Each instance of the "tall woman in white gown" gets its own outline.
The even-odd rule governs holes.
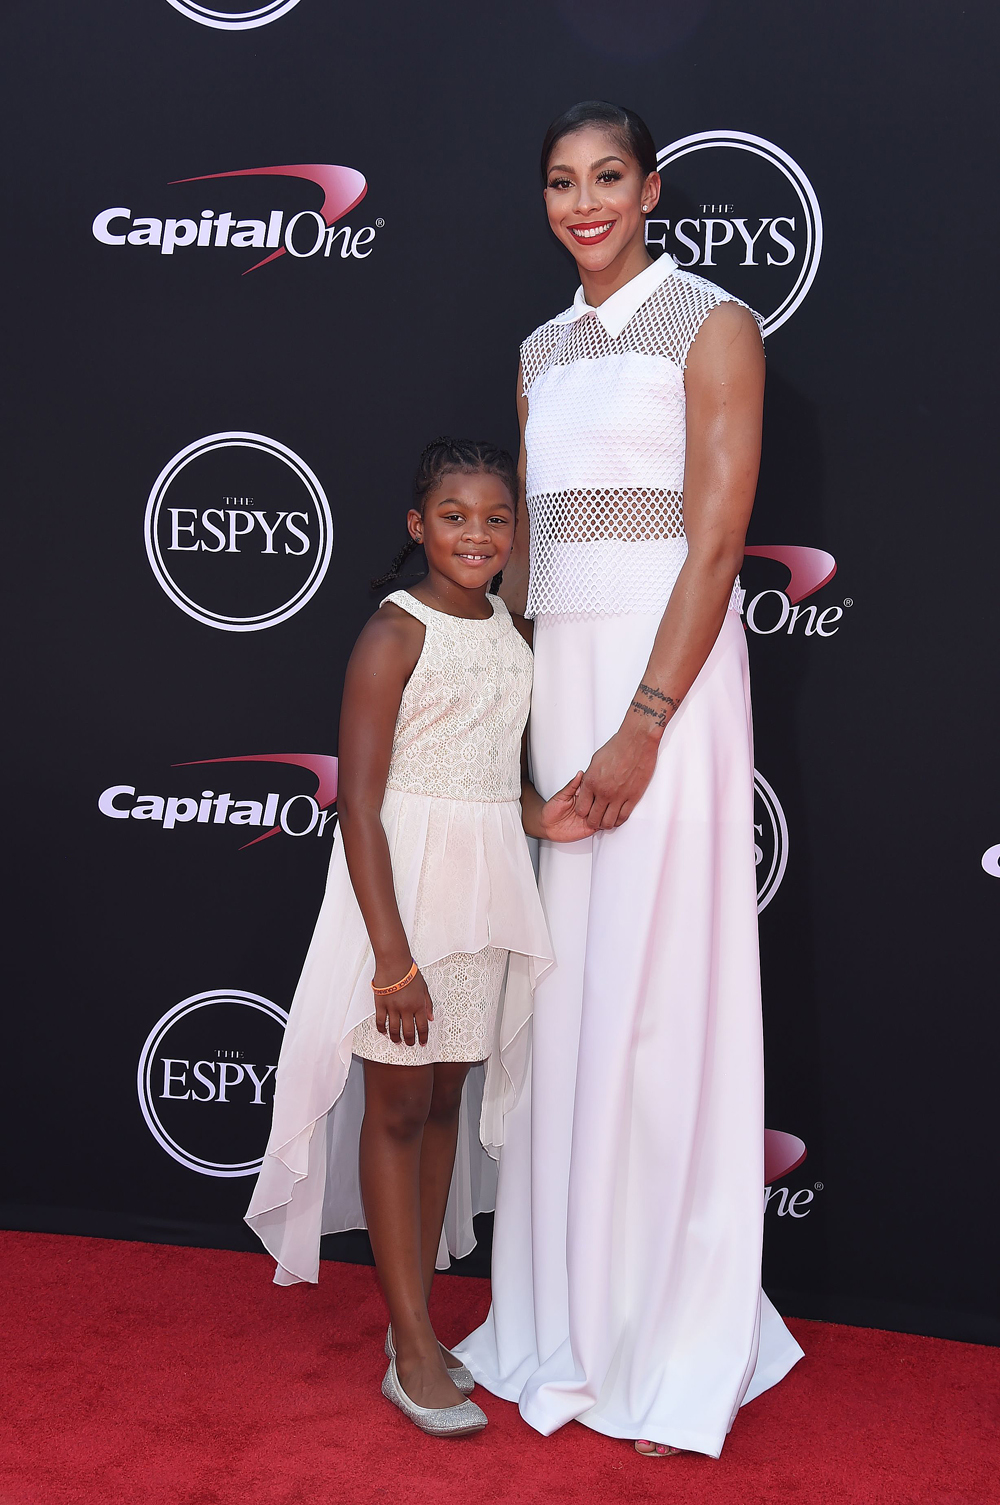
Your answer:
[[[660,194],[653,142],[639,117],[616,106],[585,104],[572,109],[549,129],[542,160],[549,227],[575,257],[582,283],[571,306],[524,341],[518,392],[527,511],[503,594],[534,621],[535,674],[530,729],[534,782],[545,797],[586,769],[577,803],[596,834],[571,846],[541,843],[539,883],[557,962],[536,990],[530,1084],[505,1124],[493,1254],[493,1305],[487,1321],[457,1349],[481,1384],[519,1405],[525,1420],[545,1435],[573,1419],[655,1455],[683,1448],[717,1456],[740,1406],[784,1376],[802,1353],[760,1288],[763,1199],[763,1075],[752,814],[752,736],[746,647],[737,584],[759,461],[764,362],[757,317],[719,288],[647,253],[643,222]]]

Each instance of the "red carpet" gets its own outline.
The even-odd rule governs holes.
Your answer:
[[[638,1458],[629,1446],[572,1425],[546,1440],[524,1426],[515,1408],[476,1391],[492,1425],[479,1438],[450,1442],[426,1440],[380,1397],[385,1316],[373,1270],[325,1263],[319,1288],[276,1289],[265,1256],[42,1235],[3,1233],[7,1306],[0,1451],[0,1505],[116,1505],[130,1501],[168,1505],[519,1505],[523,1502],[682,1502],[686,1505],[770,1505],[774,1502],[850,1502],[854,1505],[989,1505],[1000,1500],[1000,1448],[997,1407],[1000,1349],[801,1321],[790,1323],[808,1356],[782,1385],[743,1409],[720,1461],[691,1456],[655,1461]],[[487,1282],[447,1276],[436,1283],[436,1318],[441,1338],[453,1341],[486,1313]]]

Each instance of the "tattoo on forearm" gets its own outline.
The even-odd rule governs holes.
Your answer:
[[[634,699],[630,706],[630,710],[636,713],[653,719],[659,727],[663,728],[666,726],[667,716],[665,711],[655,709]]]
[[[637,698],[632,701],[629,709],[639,715],[652,718],[661,729],[665,728],[669,716],[679,705],[681,697],[674,698],[666,694],[656,687],[641,682],[636,696],[644,696],[648,700],[661,702],[661,707],[652,706]]]
[[[665,694],[656,687],[647,685],[644,682],[639,685],[639,693],[644,694],[648,699],[658,700],[675,709],[680,702],[680,697],[675,699]]]

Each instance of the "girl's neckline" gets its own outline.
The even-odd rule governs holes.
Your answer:
[[[476,625],[485,625],[495,620],[497,616],[497,607],[488,594],[486,598],[490,603],[492,608],[491,615],[486,618],[468,618],[445,612],[430,606],[412,593],[404,589],[397,593],[408,596],[424,609],[453,621],[461,621]]]

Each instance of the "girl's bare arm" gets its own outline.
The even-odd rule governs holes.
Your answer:
[[[521,748],[521,773],[522,785],[521,802],[522,826],[527,835],[559,842],[571,842],[588,837],[593,833],[587,822],[576,809],[576,798],[584,773],[579,772],[560,790],[546,802],[538,792],[528,776],[527,735],[525,730]]]
[[[364,627],[349,661],[345,681],[340,722],[338,807],[340,826],[349,873],[375,955],[374,985],[386,987],[402,979],[411,967],[411,953],[396,902],[389,849],[381,818],[394,732],[403,690],[418,660],[424,637],[424,625],[391,603],[381,608]],[[386,998],[376,998],[376,1026],[395,1040],[427,1042],[427,1021],[434,1016],[425,983],[419,973],[406,988]]]
[[[524,434],[528,413],[528,400],[522,393],[522,370],[519,362],[517,377],[517,396],[516,401],[521,439],[517,471],[518,476],[517,519],[511,556],[503,572],[503,579],[499,593],[512,615],[523,616],[527,602],[529,571],[529,522],[525,497],[526,457]]]

